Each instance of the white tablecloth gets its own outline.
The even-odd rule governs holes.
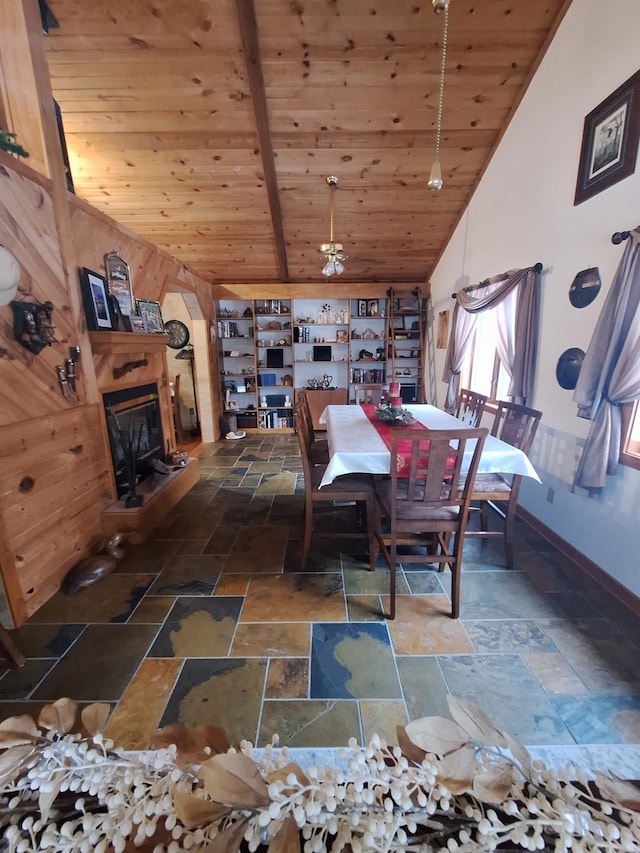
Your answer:
[[[390,469],[390,452],[372,423],[359,405],[327,406],[320,418],[320,423],[326,424],[330,456],[330,460],[320,485],[328,485],[338,476],[350,473],[388,474]],[[527,476],[540,480],[532,464],[523,452],[501,440],[489,435],[486,439],[479,465],[478,473],[509,473]],[[468,427],[459,420],[432,405],[406,405],[406,409],[422,424],[432,429],[462,429]],[[473,450],[473,443],[469,443],[465,456],[470,460]]]

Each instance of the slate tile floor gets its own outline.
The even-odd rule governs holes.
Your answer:
[[[365,743],[375,731],[393,740],[396,724],[425,715],[447,714],[446,695],[452,693],[475,700],[493,720],[529,745],[640,743],[640,626],[637,620],[526,525],[518,522],[515,571],[505,570],[501,542],[472,540],[466,543],[460,620],[449,619],[450,576],[425,562],[398,573],[398,614],[394,623],[383,619],[388,580],[383,564],[373,573],[367,572],[366,539],[321,536],[322,531],[351,533],[357,523],[350,508],[339,509],[319,526],[306,572],[297,569],[303,486],[296,437],[263,435],[206,446],[200,457],[201,479],[143,546],[129,546],[115,573],[72,598],[59,593],[14,634],[28,661],[21,670],[6,670],[0,678],[0,718],[21,712],[36,713],[43,704],[66,694],[82,702],[107,701],[114,709],[107,734],[129,748],[143,748],[157,726],[177,721],[223,725],[234,740],[245,738],[262,745],[278,732],[282,743],[302,747],[343,746],[351,735]]]

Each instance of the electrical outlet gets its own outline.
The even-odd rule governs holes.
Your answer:
[[[547,496],[547,500],[549,503],[553,503],[555,498],[555,490],[552,488],[548,488]]]

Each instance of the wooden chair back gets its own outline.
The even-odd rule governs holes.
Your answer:
[[[542,412],[525,406],[505,401],[499,401],[497,410],[491,430],[492,435],[522,450],[525,454],[529,453],[539,424],[542,417]]]
[[[423,431],[398,428],[392,431],[390,481],[376,482],[378,513],[377,536],[390,571],[390,620],[395,618],[396,583],[395,578],[399,544],[412,544],[427,547],[423,534],[433,534],[434,552],[402,554],[401,562],[436,562],[443,568],[448,563],[452,573],[452,617],[459,616],[462,551],[472,489],[488,429],[436,430]],[[380,521],[383,517],[388,520],[389,532],[383,532]]]
[[[401,524],[417,533],[425,524],[432,530],[434,518],[439,522],[437,511],[444,507],[462,509],[469,504],[472,479],[476,473],[482,449],[488,430],[471,428],[462,430],[429,430],[427,434],[419,430],[396,428],[391,432],[391,497],[392,523],[395,518]],[[470,442],[474,442],[470,463],[465,473],[466,477],[461,476],[465,454],[471,447]]]
[[[456,404],[455,416],[471,427],[479,427],[488,400],[488,396],[466,389],[461,389],[458,396]]]
[[[373,405],[377,405],[382,401],[383,386],[380,384],[354,384],[354,403],[357,405],[366,404]]]

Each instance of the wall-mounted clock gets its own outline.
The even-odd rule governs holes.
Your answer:
[[[185,324],[178,320],[169,320],[164,323],[164,328],[165,332],[168,336],[168,346],[175,349],[181,349],[188,344],[190,337],[189,329]]]

